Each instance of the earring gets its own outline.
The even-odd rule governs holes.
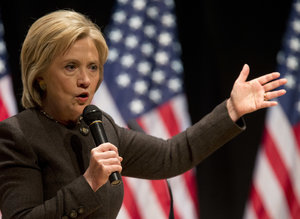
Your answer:
[[[46,83],[42,80],[40,80],[39,83],[39,85],[42,91],[45,91],[46,89]]]

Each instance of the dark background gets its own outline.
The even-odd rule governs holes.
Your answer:
[[[281,47],[281,42],[286,26],[292,0],[241,0],[237,1],[221,0],[201,0],[195,1],[175,0],[178,23],[179,36],[183,52],[182,56],[185,72],[184,77],[190,112],[193,124],[210,111],[219,103],[229,96],[232,86],[244,63],[249,64],[251,69],[250,79],[276,70],[276,56]],[[197,173],[200,213],[200,219],[242,219],[244,208],[248,195],[256,155],[260,142],[264,125],[265,109],[245,116],[247,130],[208,158],[197,167]],[[5,37],[9,58],[9,63],[13,78],[15,94],[21,111],[20,100],[22,89],[20,73],[19,55],[22,42],[30,25],[38,18],[51,11],[58,9],[71,8],[87,15],[102,28],[105,28],[109,21],[113,6],[115,1],[91,1],[63,0],[41,1],[3,0],[0,5],[5,32]]]

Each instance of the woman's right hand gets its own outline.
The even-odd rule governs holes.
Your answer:
[[[91,155],[90,159],[89,166],[83,175],[93,190],[93,191],[97,191],[100,187],[106,183],[111,173],[116,172],[114,171],[121,172],[122,168],[121,163],[123,159],[123,158],[119,156],[117,147],[110,143],[104,143],[93,149],[91,151]]]

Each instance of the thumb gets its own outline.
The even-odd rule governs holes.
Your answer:
[[[246,64],[245,63],[241,71],[239,76],[238,77],[236,81],[239,82],[244,82],[246,81],[248,76],[250,72],[250,69],[248,65]]]

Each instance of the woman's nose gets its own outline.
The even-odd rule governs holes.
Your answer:
[[[88,72],[88,70],[87,69],[84,69],[80,70],[80,71],[77,81],[77,86],[81,87],[86,88],[90,85],[90,78]]]

